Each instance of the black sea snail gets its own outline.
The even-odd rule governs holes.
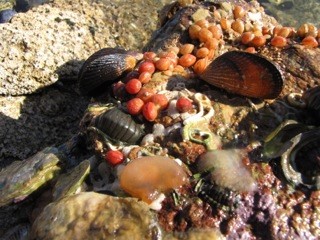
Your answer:
[[[137,62],[141,58],[140,54],[132,52],[127,51],[123,49],[115,48],[105,48],[96,52],[87,59],[84,63],[80,70],[78,75],[80,92],[85,95],[95,95],[106,89],[104,87],[110,85],[130,71],[135,67]]]

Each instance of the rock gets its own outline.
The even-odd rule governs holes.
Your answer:
[[[0,11],[7,9],[12,9],[14,5],[15,1],[16,0],[0,0]]]
[[[46,147],[54,144],[58,145],[66,141],[78,131],[78,123],[88,103],[89,99],[79,96],[76,87],[76,76],[81,65],[88,56],[99,49],[105,47],[123,46],[128,49],[138,49],[146,43],[157,24],[157,11],[167,0],[156,3],[150,0],[142,2],[134,0],[112,2],[108,1],[104,4],[99,1],[70,1],[55,0],[50,3],[33,8],[27,12],[17,14],[10,23],[0,24],[1,33],[0,58],[5,60],[0,62],[0,94],[13,95],[30,94],[38,90],[36,94],[21,96],[0,96],[0,168],[14,160],[21,160],[26,158]],[[63,80],[53,85],[58,79],[58,75]]]
[[[78,127],[79,121],[88,104],[88,99],[78,95],[73,89],[75,85],[61,84],[55,84],[43,90],[40,93],[26,96],[4,97],[0,97],[0,169],[13,161],[25,159],[40,150],[49,146],[62,144],[78,132]]]
[[[31,239],[79,239],[155,239],[161,233],[156,224],[156,219],[145,203],[132,198],[119,198],[92,192],[86,192],[64,198],[57,202],[49,204],[38,217],[32,226]]]
[[[11,95],[18,95],[31,93],[40,88],[50,85],[58,80],[59,76],[62,78],[68,76],[76,74],[81,64],[83,59],[87,58],[91,53],[105,46],[115,47],[116,43],[108,28],[104,28],[104,23],[105,17],[101,5],[94,3],[90,5],[85,1],[69,1],[63,2],[58,0],[51,5],[42,5],[27,12],[17,14],[10,23],[0,25],[1,37],[1,43],[0,58],[6,60],[0,64],[0,94]]]
[[[70,1],[55,0],[51,3],[33,8],[25,13],[20,13],[15,16],[10,23],[0,24],[1,37],[0,58],[5,60],[0,63],[0,94],[9,95],[16,95],[29,94],[54,83],[59,79],[75,78],[81,65],[86,58],[96,51],[104,47],[112,47],[137,48],[142,46],[156,26],[156,10],[160,5],[134,4],[129,4],[125,2],[103,4],[99,1]],[[145,15],[141,14],[141,20],[136,21],[138,13],[142,12],[143,7],[148,10]],[[135,23],[131,22],[134,17]]]

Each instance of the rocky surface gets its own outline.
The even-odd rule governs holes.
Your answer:
[[[28,94],[50,85],[60,79],[74,77],[85,59],[94,52],[104,47],[110,47],[121,46],[125,48],[136,48],[141,47],[145,40],[140,36],[146,36],[145,31],[147,28],[147,35],[155,28],[156,23],[139,25],[133,22],[129,23],[137,14],[141,6],[137,5],[129,10],[128,6],[135,6],[127,4],[123,9],[124,2],[120,1],[116,3],[105,5],[98,1],[93,1],[91,4],[86,1],[63,1],[57,0],[49,4],[45,4],[32,9],[25,13],[19,13],[8,23],[0,25],[1,37],[0,58],[5,60],[0,65],[0,94],[11,95],[15,95]],[[129,24],[134,27],[134,31],[127,31],[126,29]],[[157,11],[153,9],[155,16]],[[147,14],[144,18],[146,21]]]
[[[0,24],[1,35],[0,54],[0,81],[0,94],[8,96],[0,96],[0,167],[7,165],[13,160],[22,160],[47,146],[60,144],[78,131],[78,123],[88,103],[89,99],[79,95],[76,84],[76,76],[81,65],[87,57],[100,48],[120,46],[129,49],[140,49],[150,37],[152,31],[157,27],[157,12],[164,3],[169,2],[168,0],[155,3],[151,1],[147,1],[142,4],[137,1],[112,1],[112,3],[104,4],[100,1],[67,1],[55,0],[47,4],[33,8],[27,12],[17,14],[10,23]],[[149,9],[149,11],[141,11],[141,9]],[[135,23],[131,22],[134,17]]]
[[[71,239],[75,237],[78,239],[111,239],[115,238],[120,239],[158,239],[156,235],[161,234],[155,223],[155,216],[149,210],[147,204],[132,198],[118,198],[92,192],[85,192],[61,200],[48,205],[37,219],[32,230],[31,239]]]

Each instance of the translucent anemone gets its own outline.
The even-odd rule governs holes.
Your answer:
[[[124,167],[119,176],[120,180],[120,185],[123,190],[132,196],[141,199],[149,204],[154,201],[159,197],[161,193],[166,193],[174,189],[179,188],[188,182],[188,178],[187,174],[183,168],[174,160],[168,157],[160,156],[147,156],[145,157],[137,158]]]
[[[209,151],[201,156],[198,165],[199,172],[210,171],[211,179],[212,182],[222,187],[228,188],[235,191],[242,192],[251,192],[257,190],[257,185],[254,179],[251,174],[245,166],[242,161],[245,156],[246,158],[244,151],[237,149],[232,149],[228,150],[217,150]]]

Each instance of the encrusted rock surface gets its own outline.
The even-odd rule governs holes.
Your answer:
[[[0,64],[0,94],[13,95],[18,95],[31,93],[38,89],[49,85],[57,81],[59,77],[75,75],[84,59],[93,52],[105,46],[114,47],[116,44],[112,35],[110,34],[109,29],[104,27],[104,13],[99,4],[94,3],[91,5],[85,1],[68,1],[64,3],[58,0],[51,5],[46,4],[33,9],[25,13],[20,13],[15,16],[10,23],[0,25],[1,35],[1,40],[0,58],[5,60]]]
[[[147,35],[150,36],[150,31],[154,30],[156,26],[155,20],[157,17],[155,4],[150,6],[142,5],[140,9],[132,0],[130,4],[121,1],[105,4],[100,1],[68,1],[56,0],[51,3],[42,5],[32,9],[25,13],[19,13],[8,23],[0,25],[1,34],[0,39],[0,59],[2,59],[0,66],[0,94],[13,95],[29,94],[50,85],[59,79],[74,77],[85,59],[94,52],[104,47],[122,46],[126,48],[137,48],[143,45]],[[142,16],[143,21],[132,22],[133,18],[137,19],[142,6],[152,11]],[[145,21],[151,17],[151,21]]]
[[[92,192],[85,192],[69,197],[64,198],[47,206],[37,219],[32,228],[31,239],[73,239],[76,235],[76,239],[158,239],[156,235],[160,234],[156,224],[154,215],[150,212],[146,203],[132,198],[119,198]]]
[[[10,23],[0,24],[0,94],[8,96],[0,96],[0,168],[14,160],[23,160],[47,146],[61,144],[78,131],[78,123],[88,103],[89,99],[79,95],[76,86],[76,76],[81,65],[92,53],[104,47],[122,46],[128,49],[140,49],[151,36],[152,31],[157,27],[157,12],[168,0],[163,0],[156,3],[150,0],[142,3],[136,0],[124,1],[92,1],[70,1],[54,0],[47,4],[32,8],[29,12],[17,14]],[[150,11],[140,11],[146,8]]]

